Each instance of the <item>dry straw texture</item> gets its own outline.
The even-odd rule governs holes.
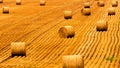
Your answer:
[[[45,0],[40,0],[40,5],[43,6],[47,3],[46,2]]]
[[[59,33],[60,37],[69,38],[74,37],[75,33],[75,32],[72,26],[64,26],[59,29]]]
[[[81,8],[81,12],[83,15],[87,15],[87,16],[91,15],[91,9],[89,8],[83,8],[82,10]]]
[[[108,8],[108,15],[115,15],[115,8]]]
[[[3,13],[9,13],[9,7],[5,6],[3,8]]]
[[[65,55],[67,56],[63,56],[63,68],[84,68],[84,61],[82,56],[80,55]]]
[[[12,57],[17,56],[26,56],[26,49],[25,42],[12,42],[11,45],[11,49]]]
[[[105,5],[104,1],[99,1],[97,2],[98,6],[103,7]]]
[[[21,0],[16,0],[16,5],[21,5]]]
[[[107,21],[103,20],[100,20],[96,23],[96,27],[97,31],[107,31],[108,25]]]
[[[112,1],[112,7],[117,7],[118,5],[118,1]]]
[[[90,2],[85,2],[84,4],[84,8],[90,8]]]
[[[67,19],[71,19],[72,17],[72,11],[64,11],[64,18]]]

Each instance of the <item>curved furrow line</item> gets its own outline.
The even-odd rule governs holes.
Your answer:
[[[75,45],[75,44],[74,43],[74,45]]]
[[[103,32],[99,32],[97,36],[98,39],[96,43],[94,51],[92,57],[88,63],[90,66],[89,67],[93,68],[95,65],[94,61],[96,61],[96,57],[97,57],[99,51],[98,48],[102,47],[98,45],[100,44],[99,43],[102,41],[100,39],[102,38],[100,37],[102,33]],[[87,66],[88,66],[88,65],[87,64]]]
[[[111,66],[110,65],[113,59],[113,55],[110,55],[114,53],[111,53],[115,50],[112,51],[112,49],[114,45],[114,39],[113,41],[114,37],[113,34],[114,30],[113,32],[114,28],[114,25],[112,21],[110,19],[109,23],[110,23],[109,27],[110,25],[110,31],[109,29],[110,33],[110,36],[111,34],[110,39],[109,46],[107,52],[106,58],[108,58],[108,60],[106,64],[106,66],[107,68]],[[112,16],[109,18],[112,19]]]
[[[43,12],[41,13],[41,12],[38,14],[35,13],[35,15],[41,15],[42,14],[46,12],[45,11]],[[30,16],[26,16],[29,17],[29,19],[34,16],[32,14],[31,17]],[[23,18],[20,20],[16,22],[18,22],[23,20]],[[12,24],[12,25],[16,26],[13,24]],[[55,7],[55,9],[56,9],[56,8]],[[47,12],[48,12],[48,11],[47,10]],[[48,14],[47,13],[47,15],[48,15]],[[38,17],[40,16],[37,16]],[[25,18],[26,20],[26,17]],[[4,28],[4,30],[5,30],[5,29]],[[36,16],[35,16],[35,17],[36,17]]]
[[[26,33],[26,35],[27,35],[27,34]]]
[[[98,59],[95,60],[97,60],[95,66],[97,68],[101,67],[102,68],[101,63],[104,59],[105,54],[104,50],[105,52],[105,47],[108,47],[106,46],[107,40],[107,32],[103,31],[105,32],[102,32],[102,36],[100,37],[104,38],[102,40],[104,41],[100,41],[102,42],[99,44],[98,45],[102,47],[99,49],[98,56],[97,54]],[[103,43],[102,43],[103,42],[105,42]]]
[[[93,19],[100,16],[96,16],[99,15],[101,13],[97,13],[99,14],[95,14],[97,15],[92,17],[92,19]],[[101,9],[100,12],[102,11]],[[76,50],[75,52],[77,53]],[[80,50],[79,48],[78,50]],[[91,21],[92,23],[92,20]],[[83,42],[82,41],[82,43],[83,43]],[[84,43],[85,43],[85,42],[84,41]]]
[[[103,50],[100,50],[102,54],[101,54],[101,56],[98,62],[97,62],[96,66],[97,65],[97,68],[99,67],[103,67],[101,66],[101,63],[103,60],[105,60],[104,56],[105,56],[105,53],[104,50],[106,46],[107,40],[104,41],[105,43],[104,42],[102,46],[104,46],[102,47]],[[105,33],[106,34],[106,33]],[[105,37],[106,37],[106,36]],[[106,38],[105,38],[106,39]],[[99,53],[100,53],[100,52]]]
[[[91,47],[90,46],[90,50],[92,47],[92,50],[89,56],[87,56],[89,57],[85,59],[85,67],[87,67],[91,66],[91,65],[94,60],[93,58],[96,58],[92,55],[94,55],[94,51],[95,52],[99,42],[100,42],[99,38],[100,39],[98,32],[95,32],[95,39],[93,44],[91,44],[95,46]]]
[[[108,68],[106,64],[109,63],[109,56],[110,50],[110,46],[111,42],[110,44],[111,40],[112,37],[111,36],[111,31],[112,27],[111,22],[108,26],[108,30],[107,35],[108,37],[107,38],[108,40],[106,44],[106,48],[105,51],[106,53],[104,57],[105,60],[103,61],[101,65],[105,68]],[[109,21],[108,20],[108,22],[109,22]]]
[[[118,39],[117,35],[118,29],[118,25],[117,21],[118,17],[116,16],[114,16],[114,20],[112,20],[113,24],[113,31],[112,31],[114,39],[114,43],[112,48],[114,49],[112,49],[113,53],[112,58],[113,56],[113,61],[111,63],[110,67],[112,68],[119,65],[116,65],[116,61],[117,59],[118,61],[117,56],[118,51],[116,51],[118,44]],[[117,27],[116,28],[116,26],[117,26]],[[111,52],[111,54],[112,54],[112,53]]]

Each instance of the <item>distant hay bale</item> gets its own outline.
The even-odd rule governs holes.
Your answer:
[[[81,8],[81,13],[84,15],[88,16],[91,15],[91,9],[89,8],[83,8],[82,10]]]
[[[21,0],[16,0],[16,5],[21,5]]]
[[[80,55],[67,55],[62,57],[63,61],[63,68],[84,68],[84,60],[82,56]]]
[[[90,8],[90,2],[85,2],[84,4],[84,8]]]
[[[115,8],[108,8],[108,15],[115,15]]]
[[[71,19],[72,17],[72,11],[64,11],[64,18],[67,19]]]
[[[59,33],[60,37],[66,38],[70,38],[74,37],[75,33],[75,32],[72,26],[64,26],[59,29]]]
[[[105,4],[104,1],[98,1],[97,4],[98,6],[103,7],[104,7]]]
[[[112,7],[117,7],[118,5],[118,1],[112,1]]]
[[[0,0],[0,3],[3,3],[3,0]]]
[[[40,0],[40,4],[41,6],[45,6],[46,2],[45,0]]]
[[[11,49],[12,57],[17,56],[26,56],[26,49],[25,42],[12,42],[11,45]]]
[[[3,8],[3,13],[9,13],[9,7],[5,6]]]
[[[96,24],[96,30],[99,31],[107,31],[108,26],[108,22],[104,20],[99,20]]]

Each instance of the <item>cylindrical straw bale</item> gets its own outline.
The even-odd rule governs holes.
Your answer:
[[[72,26],[64,26],[59,29],[59,33],[60,37],[66,38],[70,38],[74,37],[75,33],[75,32]]]
[[[12,57],[17,56],[26,56],[26,49],[25,42],[12,42],[11,45],[11,49]]]
[[[84,60],[82,56],[80,55],[65,55],[67,56],[63,56],[63,68],[84,68]]]
[[[96,26],[96,30],[99,31],[107,31],[108,26],[108,22],[104,20],[99,20],[98,22],[97,20]]]
[[[90,2],[85,2],[84,4],[84,8],[90,8]]]
[[[3,8],[3,13],[9,13],[9,7],[5,6]]]
[[[112,7],[117,7],[118,5],[118,1],[112,1]]]
[[[67,19],[71,19],[72,17],[72,11],[68,10],[69,11],[64,11],[64,18]]]
[[[46,2],[45,0],[40,0],[40,4],[41,6],[45,6]]]
[[[16,5],[21,5],[21,0],[16,0]]]
[[[89,8],[83,8],[82,10],[81,8],[81,13],[84,15],[88,16],[91,15],[91,9]]]
[[[105,5],[104,1],[98,1],[97,4],[98,6],[103,7]]]
[[[115,8],[108,8],[108,15],[115,15]]]

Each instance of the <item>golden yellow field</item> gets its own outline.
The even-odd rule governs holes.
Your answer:
[[[65,55],[82,55],[84,59],[84,68],[120,68],[120,21],[120,0],[118,0],[118,6],[113,8],[115,8],[115,15],[108,16],[108,9],[112,6],[111,2],[115,0],[102,0],[106,4],[102,7],[98,6],[97,4],[98,0],[46,0],[46,4],[43,6],[40,5],[40,1],[38,0],[22,0],[22,1],[21,5],[16,5],[16,0],[3,0],[3,3],[0,3],[0,68],[62,68],[63,66],[63,62],[62,57]],[[26,56],[17,56],[11,57],[11,45],[9,45],[13,42],[25,42],[26,44]],[[73,26],[75,32],[75,36],[72,38],[61,38],[59,35],[59,29],[64,26]],[[108,22],[108,27],[107,31],[96,31],[96,22],[100,20],[104,20]],[[87,16],[83,15],[80,10],[84,7],[84,2],[86,2],[89,1],[90,3],[91,15]],[[68,20],[64,19],[64,11],[66,10],[71,10],[73,13],[72,19],[68,19]],[[8,5],[9,9],[9,13],[4,15],[3,11],[3,7]]]

